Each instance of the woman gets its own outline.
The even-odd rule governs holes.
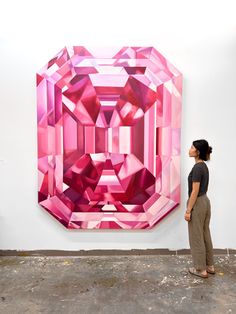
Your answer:
[[[197,140],[193,142],[188,155],[195,158],[195,163],[188,177],[188,194],[187,209],[185,215],[185,220],[188,221],[189,239],[191,251],[194,267],[189,269],[189,272],[194,275],[204,278],[208,278],[208,273],[215,274],[215,271],[213,261],[213,249],[209,226],[211,213],[211,208],[210,201],[207,196],[208,185],[209,181],[209,173],[208,168],[205,162],[209,160],[212,149],[206,140]]]

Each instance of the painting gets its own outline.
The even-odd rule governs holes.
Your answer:
[[[38,203],[68,229],[150,229],[177,207],[180,201],[180,160],[181,130],[182,74],[159,52],[153,47],[131,47],[113,48],[72,46],[64,48],[37,73],[38,166]]]

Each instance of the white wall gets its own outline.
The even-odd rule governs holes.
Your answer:
[[[205,137],[213,147],[212,159],[209,164],[210,174],[209,196],[212,203],[212,218],[211,225],[214,244],[215,248],[236,248],[236,234],[235,230],[236,210],[235,176],[236,172],[235,154],[236,150],[236,36],[235,1],[188,1],[151,1],[113,0],[85,1],[52,1],[48,0],[34,1],[9,1],[2,1],[0,13],[0,174],[0,249],[61,249],[65,250],[96,249],[166,248],[175,249],[188,248],[187,225],[183,218],[187,193],[187,176],[194,162],[188,156],[188,149],[194,139]],[[182,134],[182,201],[180,206],[151,231],[68,231],[37,205],[36,113],[35,90],[35,73],[65,45],[97,45],[114,46],[133,45],[154,46],[170,60],[184,75]]]

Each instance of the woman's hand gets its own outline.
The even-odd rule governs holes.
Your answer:
[[[187,211],[186,210],[184,218],[186,221],[190,221],[191,219],[191,213]]]

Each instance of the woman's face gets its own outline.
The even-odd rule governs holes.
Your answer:
[[[189,157],[197,157],[199,154],[197,149],[192,145],[190,149],[189,150]]]

